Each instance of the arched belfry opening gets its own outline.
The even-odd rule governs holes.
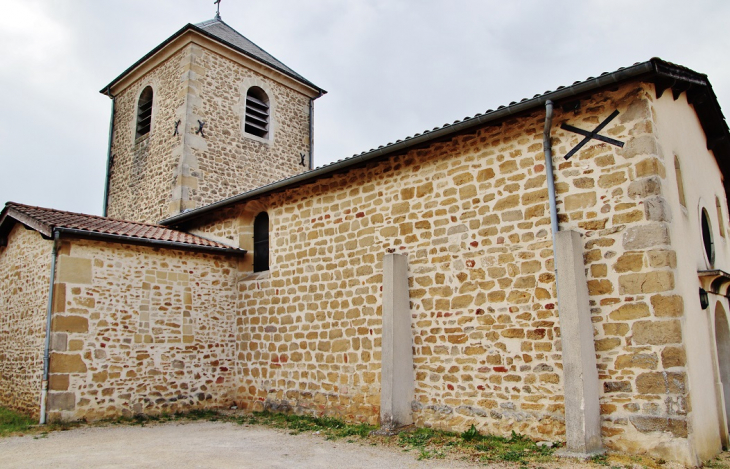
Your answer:
[[[270,105],[268,96],[263,89],[257,86],[253,86],[247,92],[246,99],[245,122],[245,132],[252,135],[262,138],[268,138],[269,132]]]
[[[719,374],[716,378],[716,385],[718,389],[718,393],[722,398],[718,404],[718,412],[725,417],[719,419],[723,428],[720,429],[723,447],[728,448],[729,443],[728,436],[730,433],[730,429],[729,425],[730,421],[730,329],[725,309],[719,301],[715,308],[715,334],[717,357],[717,366]]]
[[[149,86],[147,86],[140,95],[138,102],[137,114],[136,133],[135,138],[139,138],[149,134],[151,128],[153,97],[153,89]]]

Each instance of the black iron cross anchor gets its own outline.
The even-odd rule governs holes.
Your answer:
[[[562,129],[585,136],[585,138],[565,155],[564,159],[568,160],[572,156],[591,140],[594,139],[602,141],[622,148],[625,143],[599,134],[620,112],[616,110],[602,122],[591,132],[563,123],[561,126]]]
[[[205,136],[204,129],[204,125],[207,124],[203,121],[198,120],[199,127],[195,132],[195,134],[200,134],[203,138],[207,138]]]

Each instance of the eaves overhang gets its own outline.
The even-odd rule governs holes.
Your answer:
[[[169,249],[175,249],[189,251],[229,255],[229,256],[242,257],[246,255],[247,251],[243,249],[233,248],[224,248],[212,246],[208,246],[194,245],[172,241],[148,239],[119,235],[67,228],[54,228],[54,232],[58,232],[61,237],[65,236],[93,240],[152,247],[159,247]]]
[[[50,240],[57,234],[61,237],[79,238],[135,245],[219,254],[237,257],[242,257],[246,255],[246,250],[217,243],[209,242],[210,245],[181,242],[170,239],[158,239],[74,228],[45,223],[13,207],[14,203],[9,202],[0,214],[0,247],[7,246],[9,233],[17,222],[28,229],[38,232],[45,239]]]

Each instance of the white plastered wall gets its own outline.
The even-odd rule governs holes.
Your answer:
[[[675,101],[669,89],[654,103],[655,117],[660,147],[667,173],[662,192],[671,207],[673,220],[670,224],[670,236],[677,255],[676,291],[684,298],[683,339],[686,351],[689,399],[689,438],[697,459],[704,460],[714,456],[721,448],[718,398],[715,385],[714,334],[712,310],[717,301],[723,302],[727,311],[727,298],[710,295],[711,308],[701,310],[699,295],[700,282],[697,271],[719,269],[730,272],[730,248],[728,244],[727,213],[727,202],[720,171],[712,152],[707,150],[705,135],[694,109],[688,102],[684,93]],[[710,266],[703,246],[700,216],[703,206],[709,215],[715,247],[715,262]],[[686,208],[680,204],[674,161],[675,154],[680,163],[686,203]],[[719,221],[715,201],[717,196],[721,202],[723,220]],[[725,238],[720,235],[719,223],[724,223]]]

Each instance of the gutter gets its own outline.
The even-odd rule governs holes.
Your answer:
[[[106,174],[105,183],[103,203],[103,216],[107,218],[108,206],[109,188],[110,184],[111,168],[113,163],[112,158],[112,146],[114,131],[115,116],[116,100],[116,96],[112,95],[108,88],[106,91],[106,95],[112,99],[112,108],[110,121],[108,149]]]
[[[309,103],[309,163],[308,168],[311,172],[314,166],[314,103],[314,98],[310,98]]]
[[[98,240],[119,242],[129,244],[148,245],[185,250],[189,250],[220,254],[240,256],[244,256],[248,251],[236,248],[224,248],[212,246],[194,245],[180,242],[138,238],[113,234],[93,232],[70,228],[64,228],[58,227],[53,232],[65,234],[81,238]]]
[[[261,187],[203,207],[179,214],[163,220],[158,224],[170,226],[181,224],[223,207],[297,185],[316,180],[323,176],[348,169],[353,167],[444,138],[528,111],[545,104],[549,100],[556,101],[572,98],[595,90],[602,87],[618,83],[656,71],[656,65],[652,60],[570,86],[507,106],[503,106],[494,111],[483,114],[389,145],[345,159],[317,169]]]
[[[43,425],[47,423],[47,416],[46,418],[49,374],[50,344],[51,331],[54,296],[54,291],[56,264],[60,232],[54,231],[50,276],[47,312],[45,338],[44,344],[43,367],[39,424]]]

